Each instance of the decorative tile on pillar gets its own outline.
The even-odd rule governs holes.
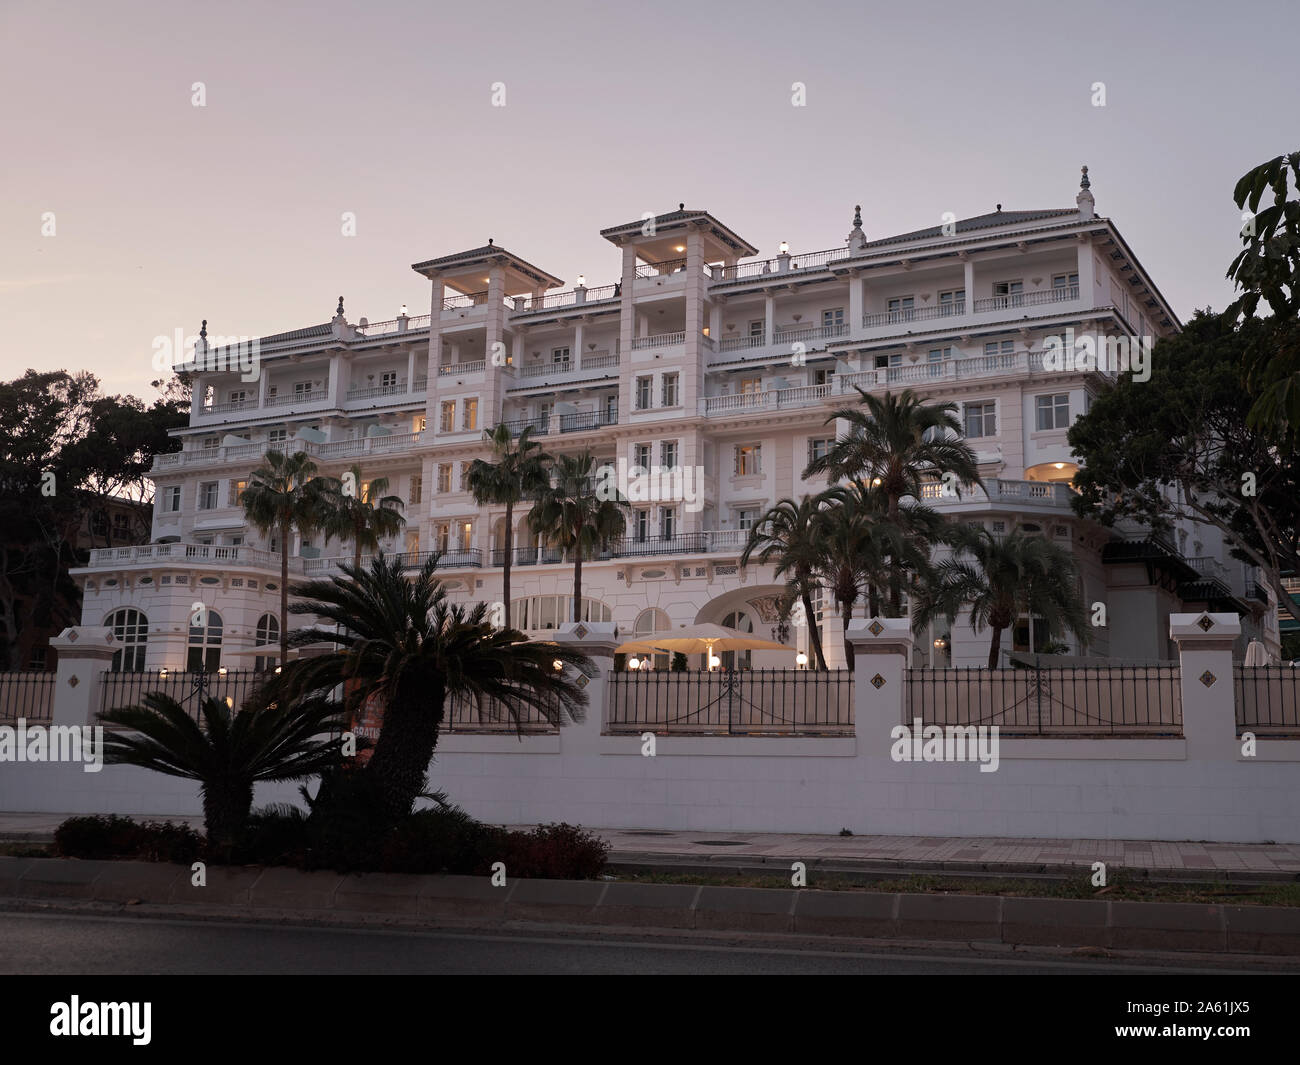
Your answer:
[[[1207,670],[1198,678],[1202,684],[1208,688],[1216,682],[1217,678],[1211,671]]]
[[[1214,626],[1215,622],[1207,615],[1203,614],[1197,621],[1196,623],[1203,631],[1207,632]]]
[[[79,637],[79,633],[74,629],[68,633],[67,638],[69,641],[75,643]]]
[[[70,687],[75,688],[79,683],[79,678],[75,675],[70,676],[68,682]]]
[[[590,631],[581,622],[573,629],[573,634],[580,640],[586,638]]]
[[[575,678],[574,682],[575,686],[580,689],[584,689],[590,683],[590,679],[585,673],[581,673]]]
[[[868,631],[874,636],[879,636],[884,629],[878,620],[873,620],[868,627]]]
[[[871,679],[870,683],[878,690],[883,687],[886,682],[885,678],[880,673],[876,673]]]

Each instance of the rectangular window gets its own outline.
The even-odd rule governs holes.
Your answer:
[[[434,526],[434,548],[437,552],[444,553],[448,550],[450,537],[450,527],[449,523],[442,522]]]
[[[890,298],[887,303],[887,309],[891,322],[908,321],[914,317],[914,296],[910,296]]]
[[[740,445],[735,448],[735,476],[753,476],[761,473],[761,445]]]
[[[636,542],[643,543],[648,539],[649,529],[649,511],[644,509],[639,509],[634,512],[634,535]]]
[[[651,464],[651,445],[647,444],[639,444],[634,446],[634,460],[633,465],[638,468],[648,470]]]
[[[661,443],[661,464],[664,469],[670,470],[677,468],[677,442],[668,442],[666,441]]]
[[[446,494],[450,492],[451,484],[451,465],[446,463],[437,465],[437,490],[440,495]]]
[[[455,409],[456,405],[454,400],[447,400],[441,402],[440,411],[440,432],[450,432],[454,430],[455,420]]]
[[[468,491],[468,478],[469,470],[472,464],[470,461],[461,461],[459,467],[459,483],[462,491]]]
[[[229,505],[234,506],[239,506],[242,502],[242,498],[247,487],[247,481],[243,480],[234,480],[230,482],[230,496]]]
[[[198,503],[198,509],[203,510],[215,509],[217,505],[218,493],[218,482],[212,481],[199,484]]]
[[[765,320],[751,320],[748,325],[750,338],[764,338],[766,334],[766,324]]]
[[[809,440],[809,461],[820,459],[826,456],[834,442],[834,438],[817,438]]]
[[[670,374],[665,374],[663,378],[663,406],[670,407],[678,405],[678,389],[679,375],[675,373]]]
[[[1068,289],[1073,288],[1077,289],[1079,282],[1079,277],[1077,273],[1062,274],[1054,275],[1052,279],[1052,289]]]
[[[675,507],[662,507],[660,513],[660,533],[663,538],[671,538],[676,535],[677,528],[676,524],[677,518],[677,512]]]
[[[944,370],[943,363],[953,358],[953,349],[949,346],[938,348],[928,350],[929,376],[942,376]]]
[[[273,445],[285,443],[287,439],[287,429],[272,429],[268,431],[268,444]]]
[[[1023,305],[1023,280],[1010,280],[993,283],[993,293],[999,307],[1018,307]]]
[[[308,394],[311,390],[311,383],[308,381],[294,382],[294,396],[299,397]]]
[[[163,510],[166,512],[178,512],[181,508],[181,486],[168,486],[163,489]]]
[[[473,430],[477,428],[477,412],[478,402],[477,398],[466,398],[463,404],[463,411],[462,428],[466,430]]]
[[[427,416],[421,415],[415,417],[413,421],[413,432],[424,432],[427,427]]]
[[[737,528],[743,532],[747,532],[752,529],[757,518],[757,511],[754,509],[738,509],[736,513]]]
[[[822,311],[822,325],[824,329],[830,332],[834,332],[844,325],[844,308],[839,307],[837,308],[827,309]]]
[[[876,368],[900,367],[902,364],[902,353],[893,353],[886,355],[883,354],[876,356]]]
[[[396,387],[398,375],[396,371],[390,371],[381,373],[381,379],[380,383],[382,388],[391,388]]]
[[[551,359],[553,367],[558,370],[568,370],[570,363],[570,348],[566,347],[552,349],[551,355]]]
[[[1039,431],[1067,428],[1069,424],[1069,394],[1064,392],[1058,394],[1036,396],[1037,427]]]
[[[202,440],[202,450],[207,451],[216,450],[220,445],[220,437],[209,437]]]
[[[939,303],[941,315],[949,315],[955,313],[962,313],[964,308],[965,296],[964,288],[955,290],[943,291],[939,293]]]
[[[460,536],[459,545],[459,549],[463,551],[468,551],[472,549],[473,535],[473,524],[470,522],[461,522],[459,529]]]
[[[417,474],[410,477],[408,496],[408,502],[411,504],[418,504],[422,502],[422,474]]]
[[[653,377],[645,376],[636,378],[636,409],[641,410],[649,409],[652,404]]]
[[[233,404],[241,404],[246,401],[248,394],[246,390],[232,390],[229,395],[229,401]]]
[[[965,436],[969,438],[987,437],[996,436],[996,406],[994,402],[983,402],[981,403],[965,403],[963,409],[963,414],[965,430]]]
[[[762,388],[762,380],[760,377],[740,378],[737,383],[737,391],[741,394],[756,394],[760,392]]]
[[[830,369],[815,369],[812,373],[812,384],[817,386],[830,384],[834,371]]]

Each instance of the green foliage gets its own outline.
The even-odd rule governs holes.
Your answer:
[[[492,627],[486,604],[452,604],[436,575],[437,556],[431,557],[413,579],[407,579],[400,561],[378,554],[367,569],[343,565],[341,575],[296,586],[293,612],[317,617],[324,624],[293,633],[293,644],[331,643],[337,652],[288,662],[275,686],[290,701],[343,688],[347,711],[354,712],[373,696],[384,706],[382,727],[363,776],[372,777],[381,801],[381,818],[392,822],[407,814],[422,788],[427,767],[435,749],[448,698],[463,698],[482,706],[492,702],[504,708],[518,725],[525,710],[535,711],[556,726],[581,718],[588,696],[575,682],[577,670],[591,667],[588,657],[567,646],[528,641],[520,631]],[[553,665],[558,659],[565,668],[558,672]]]
[[[1094,399],[1090,411],[1075,422],[1067,434],[1071,447],[1084,465],[1074,479],[1076,511],[1110,526],[1125,519],[1164,532],[1179,518],[1198,520],[1221,529],[1240,557],[1258,566],[1280,602],[1286,601],[1280,578],[1287,571],[1300,572],[1300,455],[1294,447],[1278,446],[1248,424],[1253,399],[1241,386],[1240,367],[1248,349],[1271,336],[1269,323],[1251,318],[1236,326],[1225,317],[1199,311],[1180,334],[1159,340],[1153,349],[1151,380],[1142,383],[1126,373]]]
[[[398,512],[405,506],[399,497],[388,494],[390,483],[387,477],[381,477],[366,481],[359,465],[354,464],[348,472],[346,480],[318,477],[307,482],[308,491],[316,497],[305,506],[312,513],[308,520],[326,537],[353,543],[354,554],[353,565],[360,566],[363,552],[377,550],[381,539],[395,536],[406,526],[405,518]]]
[[[126,817],[109,815],[76,817],[65,820],[56,828],[54,836],[55,853],[63,857],[86,859],[123,859],[162,862],[191,863],[203,854],[203,839],[195,830],[184,824],[148,821],[141,823]]]

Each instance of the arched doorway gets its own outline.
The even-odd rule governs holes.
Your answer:
[[[658,608],[647,608],[639,613],[634,623],[633,630],[633,639],[643,637],[652,633],[665,631],[671,628],[671,622],[666,612]],[[671,657],[666,654],[657,654],[652,656],[652,668],[657,671],[670,669]]]
[[[720,623],[723,627],[731,628],[743,633],[750,634],[755,632],[754,619],[748,610],[733,610],[725,615]],[[751,651],[723,651],[719,656],[721,660],[721,667],[728,670],[751,669]]]

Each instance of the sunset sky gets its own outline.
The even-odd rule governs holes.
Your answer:
[[[706,208],[768,255],[785,239],[796,252],[841,246],[858,202],[871,238],[993,210],[1073,206],[1081,163],[1088,164],[1099,215],[1110,215],[1181,317],[1232,297],[1223,273],[1238,247],[1239,215],[1229,197],[1237,177],[1262,160],[1298,148],[1300,6],[1293,1],[1220,3],[880,3],[842,2],[452,4],[379,0],[370,3],[0,2],[0,375],[13,378],[28,367],[93,370],[109,391],[151,396],[153,338],[180,330],[254,336],[327,321],[342,293],[350,321],[428,312],[428,289],[409,264],[482,244],[490,238],[572,284],[580,272],[592,286],[614,281],[620,258],[598,229],[677,207]],[[805,83],[807,107],[792,107],[792,83]],[[343,212],[356,214],[357,236],[341,235]],[[193,82],[205,83],[206,106],[192,106]],[[505,84],[506,107],[492,106],[493,83]],[[1105,83],[1106,106],[1093,106],[1093,83]],[[42,236],[44,213],[54,212],[55,236]]]

